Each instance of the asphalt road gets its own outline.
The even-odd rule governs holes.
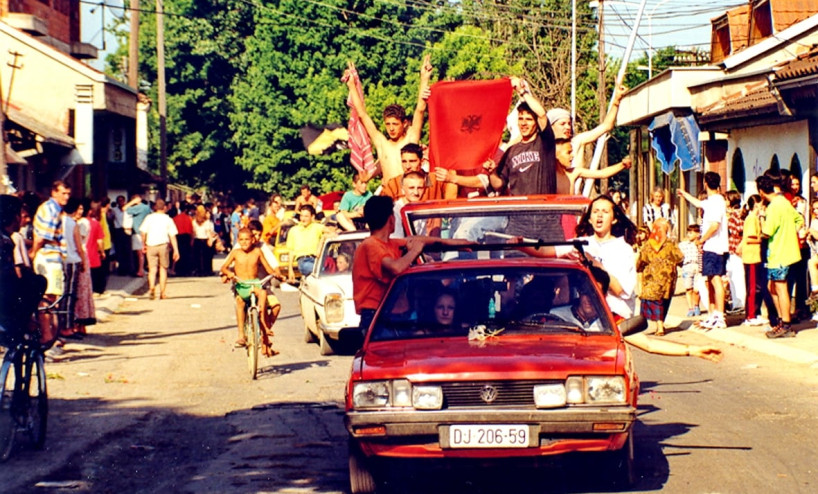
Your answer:
[[[19,447],[7,463],[0,465],[0,491],[9,493],[58,492],[333,493],[347,491],[346,435],[342,423],[343,388],[351,358],[347,356],[320,357],[317,345],[304,343],[296,293],[278,293],[285,307],[276,327],[276,346],[282,354],[262,361],[262,373],[257,381],[251,381],[243,352],[231,348],[236,336],[230,294],[216,278],[171,280],[168,300],[154,301],[141,297],[126,301],[109,321],[91,329],[92,335],[80,344],[70,344],[63,360],[47,366],[51,404],[49,435],[45,452]],[[642,384],[639,421],[635,437],[639,480],[633,492],[706,493],[815,492],[817,484],[814,447],[818,438],[818,370],[726,345],[724,360],[718,364],[690,358],[660,357],[634,351]],[[398,492],[596,492],[604,489],[596,459],[587,455],[523,465],[515,462],[498,465],[447,464],[445,470],[427,463],[389,464],[391,490]],[[670,337],[690,342],[706,342],[706,336],[683,331]]]

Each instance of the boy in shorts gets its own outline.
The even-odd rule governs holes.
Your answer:
[[[247,343],[243,330],[245,319],[245,305],[249,299],[251,293],[255,293],[258,301],[259,313],[263,315],[261,322],[264,329],[263,338],[263,351],[266,356],[270,356],[274,354],[268,337],[272,335],[271,327],[273,323],[267,314],[268,299],[266,289],[251,282],[259,282],[259,264],[261,264],[267,272],[275,274],[279,279],[283,278],[278,269],[271,266],[264,257],[258,244],[249,228],[242,228],[239,232],[237,240],[240,248],[232,250],[228,255],[221,269],[221,273],[225,282],[229,280],[236,281],[236,312],[238,327],[238,338],[235,343],[235,347],[245,347]],[[280,304],[276,298],[272,297],[270,301],[273,308],[272,315],[277,316]]]
[[[686,317],[695,317],[701,314],[699,304],[700,297],[695,283],[701,276],[701,269],[700,262],[701,254],[696,243],[700,235],[700,229],[699,225],[689,225],[687,229],[687,239],[679,243],[678,245],[684,256],[681,275],[686,293],[686,299],[689,310]]]

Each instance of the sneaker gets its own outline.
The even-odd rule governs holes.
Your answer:
[[[687,313],[686,317],[695,317],[696,315],[694,310],[692,309],[690,309]]]
[[[701,315],[701,311],[699,307],[698,306],[693,309],[694,312],[694,316],[699,316]]]
[[[45,358],[49,363],[53,363],[55,360],[59,360],[59,358],[63,356],[65,352],[62,346],[57,346],[55,345],[44,353]]]
[[[701,321],[698,322],[698,326],[703,329],[708,330],[712,329],[713,326],[715,322],[715,317],[711,316],[708,319]]]
[[[732,308],[727,310],[726,313],[728,315],[736,315],[740,314],[744,312],[744,307],[738,307],[736,308]]]
[[[746,320],[745,323],[751,326],[762,326],[768,324],[769,322],[766,318],[759,316],[756,317],[751,319]]]
[[[723,317],[716,317],[710,329],[726,329],[727,327],[726,323]]]
[[[812,315],[811,320],[814,321],[818,322],[818,313],[816,313]]]
[[[792,330],[789,324],[782,324],[782,325],[772,330],[765,333],[765,337],[772,339],[777,338],[792,337],[796,337],[796,332]]]

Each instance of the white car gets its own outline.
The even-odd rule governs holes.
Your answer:
[[[344,232],[329,236],[325,234],[313,271],[302,280],[300,291],[300,311],[305,324],[305,342],[319,341],[321,355],[329,355],[333,353],[342,330],[357,330],[361,318],[355,311],[352,295],[352,261],[355,251],[362,241],[369,236],[369,231]]]

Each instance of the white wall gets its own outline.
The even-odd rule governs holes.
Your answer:
[[[737,149],[741,150],[745,167],[745,195],[756,193],[755,179],[766,171],[770,166],[773,155],[777,155],[781,169],[788,169],[795,153],[798,157],[804,174],[801,178],[802,192],[807,189],[809,185],[808,174],[809,170],[808,133],[808,124],[807,119],[795,122],[785,124],[761,126],[742,129],[732,130],[728,139],[727,167],[728,173],[732,170],[733,157]]]

